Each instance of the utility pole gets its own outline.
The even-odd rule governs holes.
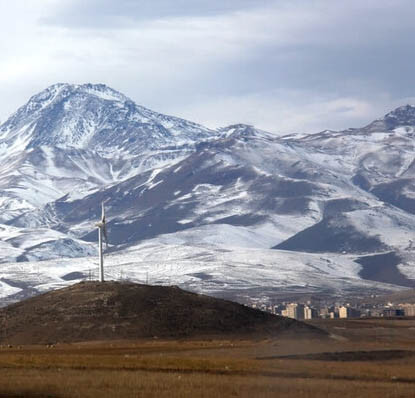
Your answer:
[[[103,255],[102,236],[102,228],[98,228],[99,246],[99,278],[100,282],[104,282],[104,276],[103,259]]]

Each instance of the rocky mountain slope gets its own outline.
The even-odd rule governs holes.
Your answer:
[[[269,287],[318,291],[325,287],[333,292],[365,288],[393,290],[400,286],[412,286],[415,275],[412,231],[415,224],[415,146],[415,107],[402,106],[363,128],[279,137],[246,125],[234,125],[214,131],[184,120],[159,114],[137,105],[121,94],[103,85],[78,85],[58,84],[33,97],[0,127],[0,201],[3,210],[0,214],[0,243],[3,250],[1,261],[8,264],[3,275],[17,289],[43,289],[51,279],[55,287],[60,282],[54,278],[70,271],[48,275],[47,268],[56,268],[56,260],[41,266],[38,283],[29,276],[18,277],[20,267],[30,267],[21,263],[13,265],[12,261],[52,259],[64,256],[82,257],[94,254],[96,238],[94,224],[100,215],[100,202],[106,203],[111,251],[116,264],[123,264],[124,272],[133,278],[141,273],[140,251],[151,246],[159,256],[157,264],[167,265],[163,276],[156,270],[149,270],[166,282],[171,277],[179,284],[191,283],[193,289],[218,293],[231,289],[258,289],[264,282]],[[198,272],[175,272],[176,266],[169,257],[181,259],[182,247],[193,259]],[[368,271],[360,258],[375,255],[376,264]],[[257,272],[247,272],[245,279],[238,276],[238,268],[247,264]],[[93,267],[84,260],[79,260],[80,276]],[[215,273],[210,266],[223,258],[225,268]],[[257,270],[261,266],[271,267],[266,276]],[[128,264],[132,251],[137,261]],[[389,286],[383,275],[391,275]],[[225,260],[221,253],[232,252]],[[286,263],[291,270],[283,271]],[[191,276],[198,273],[202,278]]]
[[[196,142],[210,137],[216,133],[199,125],[178,118],[162,115],[137,105],[125,96],[103,85],[80,85],[56,84],[33,97],[4,123],[0,127],[0,188],[2,192],[0,199],[4,208],[10,210],[1,216],[3,220],[13,217],[28,209],[38,208],[69,193],[73,196],[83,196],[88,191],[117,182],[158,165],[171,162],[188,154]]]

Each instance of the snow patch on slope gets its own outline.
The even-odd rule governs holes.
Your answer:
[[[189,246],[173,244],[164,244],[158,238],[116,254],[107,254],[105,271],[107,280],[128,279],[135,282],[162,285],[177,285],[187,289],[206,294],[218,294],[225,290],[229,293],[255,289],[259,292],[276,289],[294,292],[315,292],[328,291],[339,294],[355,291],[356,287],[363,290],[376,289],[383,291],[391,291],[400,290],[397,286],[362,280],[358,275],[360,267],[351,257],[342,255],[311,254],[261,249],[227,249]],[[96,279],[98,275],[98,259],[93,257],[53,260],[47,261],[3,264],[1,277],[12,281],[18,280],[40,291],[53,289],[74,283],[80,280],[66,281],[62,278],[73,271],[81,274],[81,280],[90,277]],[[3,297],[11,294],[6,291]]]

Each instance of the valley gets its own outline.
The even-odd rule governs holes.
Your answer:
[[[52,346],[1,346],[0,351],[0,397],[95,397],[99,395],[105,397],[201,397],[209,396],[232,397],[308,397],[341,395],[345,397],[376,397],[380,394],[385,397],[413,397],[415,357],[413,334],[415,320],[320,320],[313,323],[328,330],[334,337],[327,339],[298,339],[286,338],[253,340],[229,337],[218,339],[167,339],[59,344]]]

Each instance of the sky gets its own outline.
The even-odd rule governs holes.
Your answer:
[[[123,93],[139,104],[160,112],[185,118],[213,128],[239,123],[247,123],[276,134],[307,132],[363,126],[398,106],[415,102],[415,48],[413,44],[415,5],[413,0],[98,0],[0,0],[0,121],[4,121],[34,94],[57,82],[80,83],[103,83]]]

